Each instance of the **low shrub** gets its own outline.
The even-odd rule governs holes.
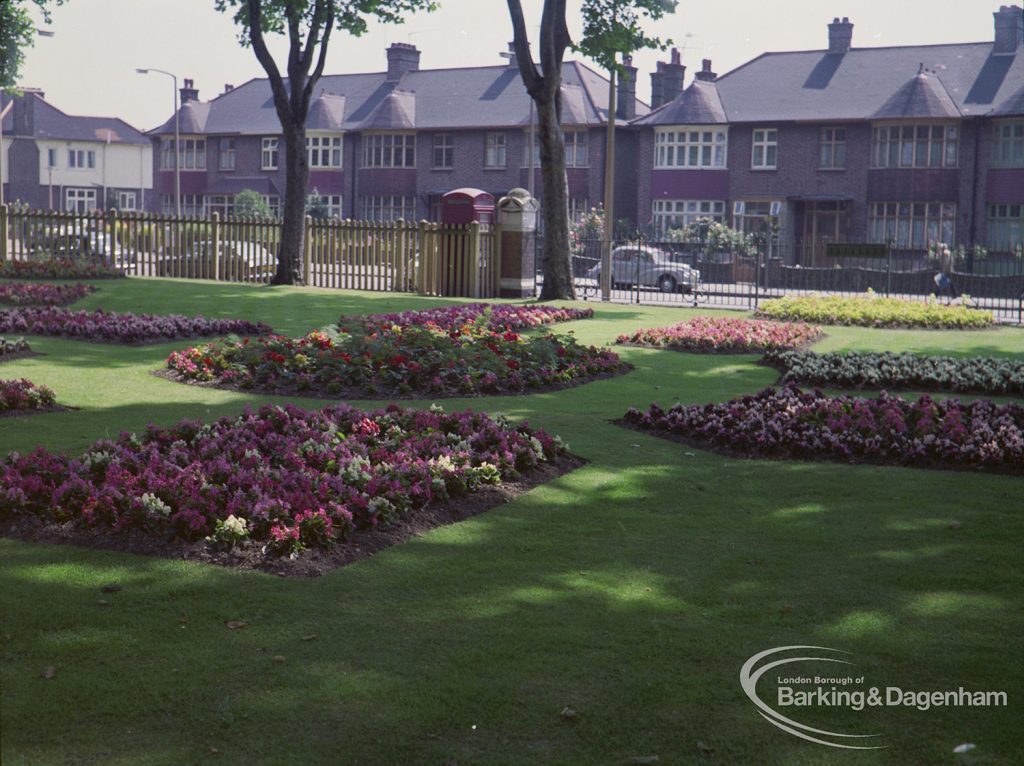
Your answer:
[[[31,351],[28,341],[22,338],[17,338],[11,339],[0,337],[0,362],[6,357]]]
[[[40,308],[17,308],[0,311],[0,332],[5,332],[64,337],[82,340],[133,344],[162,342],[178,339],[229,334],[254,335],[269,333],[272,329],[264,324],[232,319],[213,319],[175,315],[156,315],[107,312],[99,309],[91,312],[52,307]]]
[[[388,329],[392,327],[429,326],[449,330],[476,323],[495,332],[506,332],[592,317],[593,309],[580,309],[533,305],[473,303],[448,306],[431,309],[361,316],[343,316],[339,322],[339,327],[347,331]]]
[[[370,530],[406,518],[436,500],[465,495],[487,484],[498,484],[563,455],[567,450],[556,437],[470,411],[449,414],[436,407],[423,411],[396,407],[366,413],[343,404],[309,412],[294,406],[268,406],[207,424],[186,420],[168,428],[150,425],[145,432],[97,442],[76,458],[38,449],[26,456],[13,453],[0,460],[0,518],[29,514],[57,524],[67,522],[115,530],[138,529],[163,537],[173,534],[189,541],[207,537],[215,546],[229,546],[244,540],[266,542],[268,553],[291,554],[303,548],[327,547],[344,540],[352,530]]]
[[[251,340],[222,340],[170,354],[166,366],[180,379],[274,392],[332,395],[408,395],[416,392],[436,396],[514,393],[572,385],[628,369],[613,352],[579,344],[573,337],[550,334],[528,337],[509,331],[493,332],[476,323],[446,330],[435,326],[406,325],[361,331],[316,331],[300,339],[275,336]]]
[[[46,386],[36,385],[26,379],[18,380],[0,380],[0,414],[6,414],[44,410],[51,408],[57,404],[54,392]]]
[[[769,351],[764,358],[764,363],[783,372],[780,381],[841,388],[903,389],[982,393],[992,395],[1024,395],[1024,361],[991,357],[972,357],[924,356],[908,353],[883,353],[855,352],[819,354],[808,351]]]
[[[789,349],[811,344],[823,336],[821,330],[813,325],[726,317],[709,317],[701,316],[667,327],[638,330],[631,334],[619,336],[616,343],[709,353],[740,353],[764,351],[770,349]]]
[[[0,283],[0,303],[18,306],[34,305],[51,306],[63,306],[74,302],[94,292],[96,288],[90,285],[82,283],[56,285],[50,284],[16,283]]]
[[[926,395],[912,403],[884,392],[876,399],[845,396],[829,397],[819,391],[805,392],[790,384],[717,404],[695,405],[677,404],[667,411],[655,404],[646,412],[630,409],[622,421],[629,426],[680,439],[710,449],[744,456],[876,463],[943,468],[970,468],[1024,473],[1024,407],[1014,404],[1000,406],[987,399],[964,403],[956,399],[937,401]]]
[[[57,258],[52,259],[27,261],[0,260],[0,278],[25,279],[92,279],[125,278],[123,271],[103,263]]]
[[[853,297],[832,295],[788,296],[762,302],[755,315],[769,319],[811,322],[819,324],[867,326],[872,327],[919,327],[937,329],[973,329],[986,327],[995,323],[991,312],[969,308],[963,305],[943,305],[932,297],[922,302],[882,297],[870,291],[866,295]]]

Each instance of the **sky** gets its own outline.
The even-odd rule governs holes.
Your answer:
[[[238,85],[264,74],[251,49],[239,46],[236,27],[229,15],[216,12],[214,0],[69,0],[53,10],[50,38],[40,37],[27,53],[20,85],[42,89],[50,103],[69,114],[119,117],[144,131],[163,123],[173,112],[172,80],[162,74],[138,75],[136,68],[160,68],[194,81],[204,101],[221,94],[226,84]],[[827,46],[827,24],[836,16],[848,16],[854,24],[853,47],[867,47],[989,41],[993,35],[993,12],[1009,0],[885,0],[680,0],[676,12],[648,28],[649,32],[674,41],[687,68],[687,84],[705,57],[712,60],[714,70],[721,75],[766,51],[822,49]],[[385,49],[393,42],[413,43],[422,51],[421,68],[498,65],[512,35],[506,0],[439,0],[439,11],[412,15],[401,26],[374,23],[360,39],[338,33],[332,36],[325,73],[375,72],[386,69]],[[667,54],[644,50],[633,58],[639,69],[638,96],[648,102],[650,95],[649,74]],[[543,0],[521,0],[532,37],[536,34]],[[570,33],[576,38],[581,30],[580,0],[568,0]],[[279,62],[287,49],[281,37],[270,46]]]

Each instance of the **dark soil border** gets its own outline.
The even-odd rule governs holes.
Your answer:
[[[622,343],[616,342],[614,346],[633,348],[673,351],[679,353],[686,353],[698,355],[721,356],[762,355],[773,349],[767,348],[740,350],[727,349],[723,350],[707,350],[690,348],[676,345],[659,345],[635,343]],[[824,332],[816,339],[796,346],[778,349],[784,351],[801,351],[810,350],[812,346],[826,339],[828,335]]]
[[[19,359],[43,356],[47,356],[45,354],[28,349],[29,350],[20,351],[7,354],[0,354],[0,364]]]
[[[326,550],[306,550],[293,559],[263,554],[264,542],[251,542],[228,551],[216,550],[204,541],[187,542],[175,537],[158,538],[139,530],[117,533],[108,528],[88,528],[69,522],[64,524],[50,523],[35,516],[19,515],[0,521],[0,537],[38,543],[63,544],[171,559],[178,559],[239,569],[260,571],[285,577],[317,577],[423,534],[435,528],[459,522],[505,504],[522,494],[585,465],[589,461],[571,454],[546,463],[496,487],[485,487],[461,497],[429,505],[412,513],[408,518],[385,528],[354,533],[349,540]]]
[[[273,388],[256,386],[247,388],[211,381],[195,381],[186,379],[174,370],[163,368],[151,372],[154,376],[180,384],[260,395],[268,395],[342,401],[359,400],[437,400],[463,398],[492,398],[508,396],[524,396],[561,391],[578,387],[592,382],[620,377],[633,371],[636,367],[623,361],[619,370],[601,373],[584,378],[579,378],[563,385],[548,385],[521,391],[475,392],[443,392],[437,393],[413,390],[406,393],[387,391],[369,392],[362,388],[349,387],[333,393],[325,391],[299,389],[293,385]]]
[[[0,418],[9,418],[25,416],[29,416],[49,413],[73,411],[80,408],[70,407],[59,405],[54,405],[49,407],[32,409],[21,409],[0,411]]]
[[[673,442],[706,452],[737,459],[779,462],[825,463],[835,465],[858,465],[931,470],[986,475],[999,475],[1020,478],[1024,475],[1021,471],[1008,468],[994,468],[971,465],[959,465],[937,462],[920,462],[906,463],[880,460],[862,459],[843,460],[826,455],[817,458],[803,455],[799,456],[784,454],[769,455],[749,453],[714,444],[710,442],[660,430],[645,429],[626,422],[624,417],[607,421],[624,429]]]

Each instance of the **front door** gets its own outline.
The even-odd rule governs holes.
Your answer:
[[[848,225],[848,203],[844,201],[817,201],[804,203],[803,242],[803,264],[810,266],[827,266],[825,255],[827,243],[845,242]]]

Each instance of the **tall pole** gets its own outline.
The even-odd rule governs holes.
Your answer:
[[[614,231],[614,174],[615,152],[616,100],[616,71],[614,67],[610,71],[609,86],[607,132],[605,158],[604,189],[604,228],[601,255],[600,284],[602,302],[611,300],[611,259]]]
[[[180,144],[180,132],[179,105],[178,101],[179,93],[176,75],[161,69],[151,68],[140,68],[135,71],[141,74],[156,72],[171,77],[173,82],[174,133],[175,137],[174,142],[175,199],[175,207],[176,217],[181,218],[180,160],[181,149]]]
[[[535,114],[535,105],[532,97],[530,97],[530,125],[529,148],[529,190],[531,197],[535,197],[534,189],[535,177],[535,168],[537,160],[536,155],[536,137]]]
[[[13,98],[6,109],[3,108],[3,89],[0,87],[0,206],[4,205],[4,188],[3,177],[4,171],[7,166],[7,153],[4,148],[3,139],[3,118],[5,117],[7,110],[11,109],[13,105]]]

